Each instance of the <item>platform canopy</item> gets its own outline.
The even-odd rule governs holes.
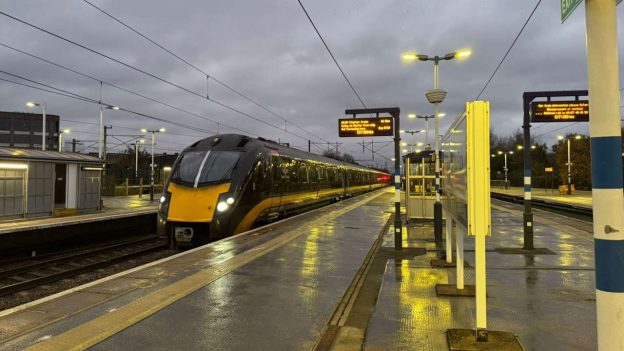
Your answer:
[[[0,159],[6,159],[28,161],[43,161],[56,162],[79,163],[94,163],[101,164],[105,162],[105,161],[93,156],[77,153],[67,152],[49,151],[26,149],[0,147]]]

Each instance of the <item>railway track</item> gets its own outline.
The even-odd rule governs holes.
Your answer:
[[[27,263],[6,269],[0,271],[0,296],[4,296],[57,281],[101,268],[150,252],[168,248],[166,241],[155,236],[141,238],[114,243],[95,248],[88,249]]]
[[[531,201],[532,206],[538,208],[550,211],[559,214],[575,218],[592,219],[593,212],[591,208],[584,207],[561,203],[559,202],[552,202],[533,198]],[[495,199],[518,204],[524,204],[524,200],[522,196],[518,196],[499,193],[491,192],[491,197]]]

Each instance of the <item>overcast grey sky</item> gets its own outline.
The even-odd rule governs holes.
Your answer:
[[[370,159],[370,152],[361,154],[360,138],[337,138],[337,119],[343,117],[345,108],[360,108],[360,104],[326,51],[296,0],[228,1],[187,0],[183,1],[142,0],[128,1],[90,0],[216,78],[259,102],[275,113],[308,131],[301,130],[211,81],[207,93],[215,99],[279,128],[266,125],[55,38],[4,16],[0,16],[0,42],[42,57],[105,81],[244,131],[307,148],[307,140],[341,142],[341,151],[352,153],[358,160]],[[400,54],[409,50],[427,54],[442,54],[463,48],[473,49],[470,60],[441,62],[440,86],[449,92],[441,110],[447,113],[440,130],[444,132],[454,116],[463,110],[464,103],[475,98],[502,57],[537,2],[532,0],[468,0],[442,1],[307,0],[303,3],[357,91],[369,107],[399,106],[404,117],[410,112],[430,115],[434,108],[425,99],[424,92],[432,87],[433,66],[431,62],[401,63]],[[504,64],[481,98],[491,102],[492,132],[505,136],[522,126],[522,91],[586,89],[586,66],[584,9],[581,5],[564,25],[560,23],[559,1],[545,0],[541,4]],[[80,0],[4,0],[0,6],[1,11],[157,75],[202,95],[206,94],[206,77],[163,51]],[[83,140],[97,140],[96,125],[66,121],[98,122],[98,105],[84,102],[0,81],[0,110],[25,112],[27,99],[46,102],[48,112],[61,115],[62,127],[72,129],[73,137]],[[63,70],[0,46],[0,70],[8,72],[99,100],[99,82]],[[141,128],[167,127],[167,133],[157,136],[160,151],[174,152],[208,134],[123,112],[106,111],[107,123],[113,125],[112,134],[133,134]],[[231,129],[104,85],[102,92],[102,101],[207,131],[237,132]],[[565,124],[538,125],[534,133],[547,143],[554,143],[557,134],[572,131],[587,132],[587,125],[579,124],[549,133]],[[424,123],[403,118],[403,129],[423,129]],[[618,7],[619,34],[622,38],[622,6]],[[410,143],[424,141],[424,136],[405,136]],[[392,146],[379,151],[387,157],[392,157]],[[378,163],[385,161],[381,156],[375,156]],[[0,78],[16,79],[1,73]]]

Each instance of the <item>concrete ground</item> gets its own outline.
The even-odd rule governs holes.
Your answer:
[[[131,216],[156,211],[158,207],[158,198],[153,201],[149,201],[149,195],[144,195],[141,199],[135,194],[130,196],[102,197],[103,203],[103,210],[96,212],[60,217],[44,217],[8,220],[4,221],[0,221],[0,234],[35,229],[43,229],[49,227],[54,227],[80,223],[90,222],[118,217]]]
[[[532,198],[542,200],[553,202],[562,202],[562,203],[591,208],[592,206],[592,191],[584,191],[576,190],[574,194],[570,195],[565,194],[561,194],[555,189],[532,188]],[[508,189],[504,189],[503,187],[492,187],[491,192],[501,193],[502,194],[518,196],[522,197],[524,193],[523,187],[512,187]]]
[[[596,350],[596,323],[593,242],[590,224],[552,214],[541,212],[535,215],[535,245],[553,250],[554,255],[506,254],[497,253],[494,249],[504,247],[522,247],[522,224],[521,207],[493,200],[492,218],[493,234],[487,240],[487,312],[489,329],[513,332],[525,350]],[[437,255],[429,250],[427,254],[409,259],[388,259],[379,292],[378,301],[367,329],[363,350],[448,350],[446,330],[450,328],[464,328],[471,329],[475,327],[475,301],[473,297],[436,297],[435,284],[455,284],[455,268],[431,268],[429,261]],[[423,247],[433,251],[433,228],[429,222],[409,226],[403,233],[403,239],[409,247]],[[466,284],[474,284],[474,238],[465,238],[465,259],[469,265],[465,270]],[[388,234],[384,247],[393,247],[393,236]]]
[[[193,250],[154,265],[65,295],[46,302],[0,316],[0,338],[6,333],[3,349],[19,350],[30,346],[34,350],[66,350],[75,347],[96,350],[308,350],[318,342],[367,255],[387,224],[392,206],[392,191],[381,190],[316,210],[256,232],[246,233]]]

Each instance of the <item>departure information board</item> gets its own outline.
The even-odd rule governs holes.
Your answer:
[[[339,119],[339,137],[363,137],[386,136],[394,136],[393,123],[393,119],[390,117],[381,117],[377,118],[357,118]]]
[[[589,106],[588,101],[565,101],[533,102],[531,103],[532,117],[531,122],[585,122],[589,121]]]

